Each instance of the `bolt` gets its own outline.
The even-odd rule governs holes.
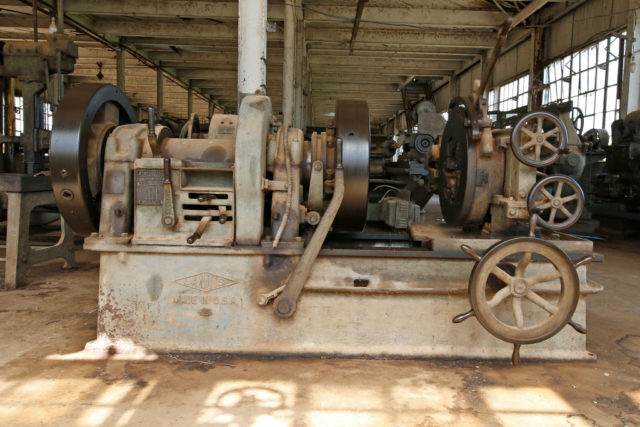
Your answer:
[[[322,170],[322,163],[318,162],[314,162],[314,170],[318,171]]]
[[[515,209],[509,209],[508,214],[511,216],[515,216]]]
[[[114,215],[118,217],[123,216],[123,210],[120,208],[115,208],[114,211]]]
[[[287,299],[283,299],[279,301],[278,301],[276,305],[276,310],[279,316],[288,316],[291,310],[291,305]]]
[[[524,199],[526,197],[526,193],[524,191],[520,191],[518,194],[519,198]]]

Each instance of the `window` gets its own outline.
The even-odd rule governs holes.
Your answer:
[[[624,40],[617,35],[613,35],[595,44],[552,63],[544,69],[543,77],[545,86],[543,93],[543,104],[548,104],[554,102],[573,101],[573,106],[580,108],[585,116],[584,131],[596,128],[610,130],[612,122],[619,117],[620,101],[618,97],[618,87],[620,80],[620,62],[621,52],[624,52]]]
[[[20,136],[24,129],[23,106],[23,97],[14,97],[15,123],[15,135]]]
[[[15,123],[15,130],[16,136],[20,136],[24,130],[23,103],[23,97],[14,97]],[[43,110],[42,115],[42,119],[41,128],[48,130],[52,130],[53,118],[53,114],[51,104],[43,102],[41,103]]]
[[[488,103],[489,111],[498,111],[505,112],[528,106],[529,82],[529,75],[525,75],[517,79],[497,87],[490,91],[489,94]]]

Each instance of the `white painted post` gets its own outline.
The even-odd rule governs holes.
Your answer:
[[[266,63],[267,51],[266,46],[267,0],[239,0],[238,5],[239,22],[238,27],[238,109],[243,98],[247,95],[253,94],[257,91],[266,94]]]
[[[622,84],[621,105],[621,118],[632,112],[640,109],[640,58],[637,53],[640,48],[640,0],[632,0],[629,6],[635,8],[628,14],[627,35],[628,36],[625,55],[626,59],[626,66],[624,72],[624,79]]]
[[[283,84],[283,128],[286,129],[292,125],[294,108],[294,80],[295,76],[294,72],[295,68],[295,12],[292,5],[285,3],[284,39]]]

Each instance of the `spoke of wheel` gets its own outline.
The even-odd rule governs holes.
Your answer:
[[[544,141],[542,144],[542,146],[546,148],[550,151],[555,153],[557,150],[557,148],[552,144],[547,141]]]
[[[533,139],[531,140],[520,147],[522,152],[523,151],[526,150],[533,146],[536,143]]]
[[[530,252],[524,252],[516,267],[515,273],[515,277],[524,277],[524,273],[526,269],[531,261],[532,253]]]
[[[540,190],[549,201],[551,201],[554,197],[546,188],[542,187]]]
[[[561,199],[563,203],[566,203],[571,201],[579,199],[577,194],[572,194],[572,195],[564,197]]]
[[[526,278],[527,284],[528,282],[529,288],[539,284],[544,283],[550,282],[554,280],[558,279],[562,276],[559,271],[555,271],[550,273],[544,273],[536,275]]]
[[[554,136],[558,134],[559,133],[559,129],[557,127],[549,131],[544,133],[543,136],[545,139],[549,137],[550,136]]]
[[[516,322],[516,326],[520,329],[524,328],[524,316],[522,308],[522,298],[520,297],[514,296],[512,300],[512,304],[514,315]]]
[[[542,117],[538,117],[537,120],[537,133],[543,133],[543,126],[544,118]]]
[[[510,295],[511,295],[511,291],[509,287],[508,286],[499,290],[487,303],[489,307],[493,308],[495,307],[503,301]]]
[[[529,290],[525,297],[546,311],[551,314],[554,314],[558,312],[558,307],[555,305],[549,302],[531,290]]]
[[[503,282],[508,285],[510,285],[514,278],[498,266],[496,265],[491,272]]]
[[[564,185],[564,182],[563,181],[559,181],[556,190],[555,197],[557,198],[561,198],[562,194],[562,190]]]
[[[545,210],[551,207],[551,202],[549,201],[545,202],[541,201],[539,201],[543,203],[539,204],[536,204],[536,208],[543,210]]]
[[[554,221],[556,216],[557,210],[557,208],[552,208],[550,212],[550,216],[549,217],[548,222],[552,224]]]
[[[535,136],[534,132],[531,131],[525,127],[524,127],[520,130],[524,133],[531,139],[535,137]]]
[[[540,161],[541,155],[541,145],[537,144],[535,146],[535,159],[536,161]]]
[[[567,208],[562,205],[558,208],[568,217],[566,218],[570,218],[573,215]]]

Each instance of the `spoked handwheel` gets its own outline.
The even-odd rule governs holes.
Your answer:
[[[584,209],[584,194],[579,184],[573,179],[567,176],[559,175],[555,175],[546,177],[540,181],[530,190],[527,203],[528,210],[530,214],[536,213],[539,215],[538,224],[552,231],[557,231],[565,229],[575,224],[580,218]]]
[[[570,117],[576,131],[581,136],[584,128],[584,123],[585,117],[583,111],[577,107],[573,107],[570,113]]]
[[[539,168],[549,166],[557,161],[562,153],[566,149],[568,138],[568,134],[565,124],[556,116],[547,112],[533,112],[524,116],[516,125],[513,130],[511,140],[511,147],[514,154],[521,162],[529,166]]]
[[[591,261],[591,257],[585,258],[574,265],[567,255],[555,245],[541,239],[529,237],[518,237],[502,241],[490,247],[484,255],[480,256],[467,246],[463,245],[462,249],[477,260],[469,280],[469,298],[472,309],[468,312],[455,317],[453,322],[458,323],[472,316],[476,317],[482,326],[494,336],[504,341],[514,344],[513,363],[519,363],[519,345],[536,343],[547,339],[557,334],[567,323],[582,334],[586,332],[585,328],[571,320],[577,306],[579,295],[579,280],[576,268]],[[511,268],[504,267],[511,264]]]

